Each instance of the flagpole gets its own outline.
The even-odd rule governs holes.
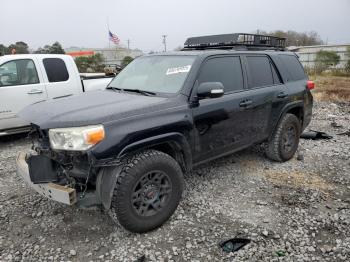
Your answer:
[[[107,16],[107,22],[108,36],[108,46],[110,50],[110,40],[109,31],[110,33],[109,24],[109,19]]]

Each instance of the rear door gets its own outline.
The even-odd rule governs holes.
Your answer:
[[[307,126],[311,120],[312,114],[312,110],[313,98],[311,92],[306,88],[307,80],[307,76],[300,62],[295,54],[291,53],[284,54],[279,54],[278,57],[281,64],[281,68],[284,68],[285,83],[287,88],[290,95],[290,101],[296,102],[298,101],[303,104],[304,109],[303,124],[303,129]]]
[[[250,143],[251,115],[251,109],[244,107],[242,103],[246,101],[246,91],[244,88],[244,78],[242,70],[241,56],[222,56],[212,57],[203,62],[197,80],[198,85],[204,82],[220,82],[224,85],[225,93],[221,98],[208,98],[199,100],[199,105],[193,108],[193,116],[195,127],[195,143],[194,162],[199,162],[220,156]]]
[[[44,75],[45,79],[48,98],[53,99],[82,93],[82,85],[80,81],[78,71],[74,67],[72,63],[74,63],[73,61],[69,60],[65,57],[42,57],[41,60],[41,65],[42,69],[45,73]]]
[[[47,95],[41,74],[39,74],[38,65],[38,61],[34,59],[18,59],[7,61],[0,65],[0,130],[25,126],[29,124],[16,116],[19,111],[28,105],[47,99]]]
[[[252,142],[258,142],[267,138],[272,127],[272,123],[275,123],[283,107],[287,102],[289,94],[287,89],[283,83],[274,63],[267,55],[254,54],[254,55],[245,55],[245,62],[248,80],[248,86],[247,99],[252,101],[251,107],[252,113],[251,117],[252,123]]]

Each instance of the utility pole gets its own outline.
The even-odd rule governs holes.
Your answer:
[[[128,51],[130,51],[130,40],[128,38],[127,41]]]
[[[164,48],[164,52],[168,51],[167,50],[166,45],[166,39],[167,35],[162,35],[163,39]]]

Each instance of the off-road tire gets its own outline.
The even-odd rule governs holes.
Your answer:
[[[162,152],[154,150],[147,150],[131,156],[125,159],[123,168],[118,176],[111,202],[112,211],[116,216],[120,224],[129,231],[139,233],[150,231],[160,226],[169,219],[176,209],[180,201],[183,189],[183,176],[182,171],[178,163],[170,156]],[[148,179],[149,174],[154,174],[151,172],[161,172],[161,174],[166,174],[166,178],[171,185],[171,193],[168,195],[164,206],[161,205],[160,210],[150,210],[157,213],[146,216],[137,212],[151,212],[149,211],[139,211],[133,202],[136,194],[140,198],[145,199],[145,194],[148,198],[149,192],[143,194],[135,193],[135,187],[143,184],[144,178]],[[158,200],[161,191],[159,190]],[[153,191],[150,193],[154,196]]]
[[[273,134],[271,138],[268,142],[266,148],[266,155],[269,159],[280,162],[284,162],[292,158],[297,150],[298,147],[300,134],[301,130],[301,126],[300,121],[295,115],[287,113],[283,117],[279,123]],[[290,129],[295,129],[295,136],[292,140],[293,140],[293,144],[290,148],[290,150],[286,150],[284,145],[288,130],[290,131]]]

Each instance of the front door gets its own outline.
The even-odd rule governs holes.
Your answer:
[[[194,162],[197,163],[209,159],[214,158],[244,146],[250,141],[251,117],[251,112],[249,102],[246,98],[246,92],[244,88],[244,79],[242,71],[241,58],[238,56],[216,56],[205,61],[201,68],[197,80],[198,84],[205,82],[222,82],[226,93],[220,98],[207,98],[199,100],[199,105],[193,108],[193,116],[195,128],[195,139]]]
[[[40,81],[36,66],[32,59],[19,59],[6,62],[0,65],[0,130],[30,125],[16,116],[18,112],[28,105],[47,99],[45,84]]]

